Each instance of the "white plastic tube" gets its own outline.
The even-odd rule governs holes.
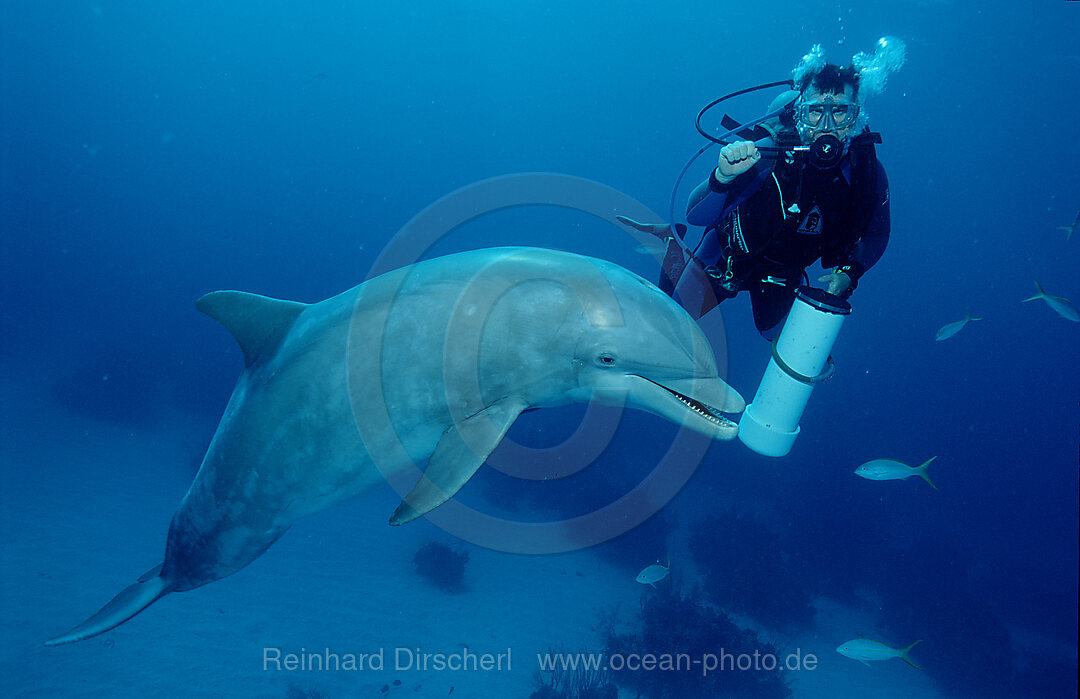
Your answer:
[[[739,438],[749,448],[765,456],[781,457],[789,453],[800,430],[799,423],[815,384],[831,375],[830,353],[845,318],[852,310],[848,303],[819,289],[800,287],[780,336],[773,345],[773,353],[751,405],[746,407],[739,424]]]

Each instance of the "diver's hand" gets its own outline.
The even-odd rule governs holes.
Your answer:
[[[827,284],[826,292],[830,294],[838,296],[843,294],[851,285],[852,281],[849,275],[842,271],[838,271],[820,276],[818,282]]]
[[[720,151],[717,167],[715,173],[716,179],[723,184],[730,183],[739,175],[747,171],[762,157],[753,141],[740,141],[724,146]]]

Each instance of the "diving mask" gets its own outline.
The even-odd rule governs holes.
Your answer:
[[[831,95],[827,95],[822,102],[800,102],[796,104],[795,113],[797,124],[804,129],[812,129],[816,131],[838,131],[850,128],[856,123],[859,115],[859,106],[845,99],[837,100]]]

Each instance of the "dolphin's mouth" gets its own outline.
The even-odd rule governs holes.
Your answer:
[[[736,423],[726,417],[718,410],[709,405],[700,402],[690,397],[670,389],[666,389],[679,400],[689,408],[708,420],[722,427],[736,426]]]
[[[726,428],[734,427],[738,424],[726,417],[722,412],[714,407],[674,390],[669,387],[645,377],[641,377],[661,388],[673,396],[690,409],[701,416],[719,427]]]

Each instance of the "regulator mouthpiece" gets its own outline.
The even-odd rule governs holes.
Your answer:
[[[829,133],[816,138],[809,147],[810,162],[821,169],[828,169],[837,165],[843,157],[844,147],[840,139]]]

